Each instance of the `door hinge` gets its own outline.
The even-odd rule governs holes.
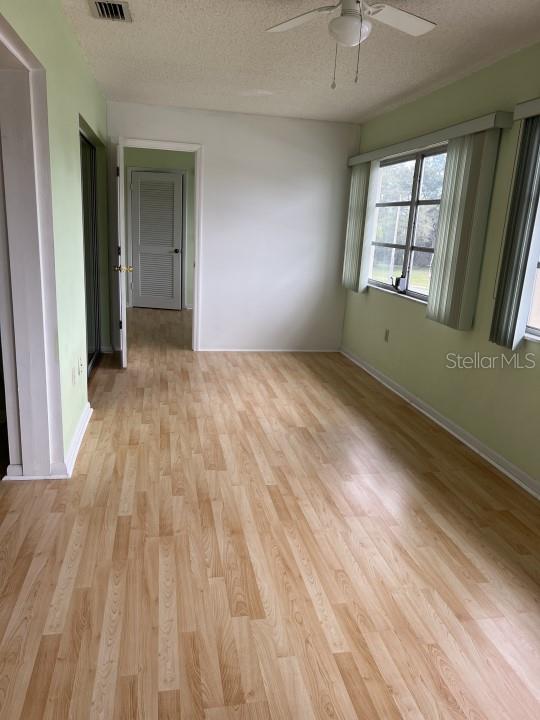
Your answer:
[[[121,246],[118,246],[118,255],[120,258],[121,254]]]
[[[123,324],[121,320],[119,322],[119,327],[121,331],[123,328]]]
[[[116,168],[116,174],[118,178],[120,175],[120,169],[118,165]]]

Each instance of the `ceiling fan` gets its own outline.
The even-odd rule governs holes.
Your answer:
[[[342,0],[335,5],[323,6],[301,14],[267,29],[267,32],[280,32],[290,30],[310,21],[320,15],[328,15],[341,8],[341,14],[329,21],[329,32],[338,44],[348,47],[355,47],[367,39],[373,29],[371,19],[375,20],[412,36],[420,36],[432,30],[436,25],[432,22],[405,11],[383,3],[378,3],[370,5],[363,0]]]

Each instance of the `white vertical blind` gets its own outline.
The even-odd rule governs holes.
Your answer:
[[[540,116],[526,118],[523,122],[520,145],[509,212],[490,335],[490,340],[501,346],[515,349],[524,337],[534,288],[537,261],[540,251]]]
[[[370,172],[370,162],[354,166],[351,175],[351,182],[344,257],[342,283],[345,288],[357,292],[359,288],[360,266],[361,260],[368,191]]]
[[[482,258],[499,141],[500,131],[496,129],[449,140],[441,200],[438,229],[427,308],[427,317],[442,324],[461,330],[471,330],[474,321]]]
[[[465,208],[468,179],[470,174],[473,151],[473,136],[469,135],[449,141],[441,199],[436,247],[434,254],[427,308],[427,317],[440,323],[450,325],[453,320],[452,315],[455,285]]]

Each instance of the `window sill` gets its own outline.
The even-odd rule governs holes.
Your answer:
[[[425,300],[421,298],[408,294],[398,293],[397,291],[377,285],[368,282],[368,290],[374,290],[390,295],[405,299],[423,305],[427,305],[427,297]],[[537,339],[540,340],[540,338]]]

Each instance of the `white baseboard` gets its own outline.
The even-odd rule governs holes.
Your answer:
[[[112,345],[102,345],[100,349],[101,353],[106,354],[111,354],[114,352],[113,349]]]
[[[66,457],[66,467],[68,477],[71,477],[83,439],[91,417],[93,412],[89,402],[87,402],[82,413],[72,438]]]
[[[82,441],[90,420],[93,410],[88,402],[87,402],[80,417],[76,428],[69,448],[66,457],[66,466],[67,476],[71,477]]]
[[[28,475],[11,475],[8,473],[2,478],[2,482],[17,482],[22,481],[65,480],[70,479],[67,473],[34,476]]]
[[[9,478],[18,478],[22,477],[22,465],[18,464],[9,464],[6,470],[6,475],[4,479]]]
[[[81,414],[64,462],[55,462],[51,464],[50,473],[46,475],[32,476],[23,474],[23,467],[20,465],[12,465],[8,466],[6,475],[2,481],[19,481],[42,480],[61,480],[71,478],[79,450],[88,424],[93,411],[88,402],[87,402]]]
[[[350,352],[342,349],[340,353],[364,370],[374,378],[429,418],[463,443],[533,496],[540,500],[540,482],[483,443],[477,438],[446,417],[383,373]]]
[[[2,482],[7,482],[11,481],[15,482],[22,481],[47,480],[55,480],[66,479],[68,478],[64,463],[56,463],[52,465],[50,474],[44,475],[23,475],[23,466],[19,464],[11,464],[7,467],[6,474],[2,479]]]
[[[331,349],[326,348],[318,349],[292,348],[198,348],[197,352],[212,352],[245,353],[307,353],[305,354],[314,353],[340,353],[341,351],[335,348]]]

